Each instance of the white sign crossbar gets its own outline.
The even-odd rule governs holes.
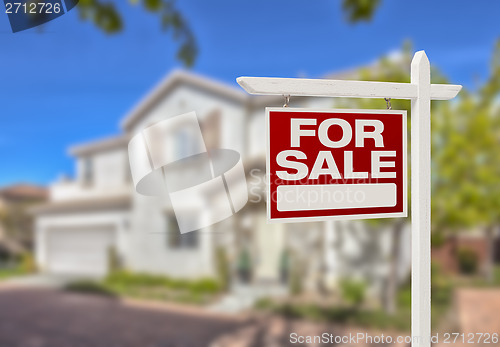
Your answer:
[[[418,89],[417,85],[410,83],[376,82],[368,81],[333,80],[323,79],[268,78],[266,77],[239,77],[237,81],[241,87],[250,94],[255,95],[279,95],[302,96],[327,97],[344,97],[377,98],[410,99],[418,98]],[[448,100],[454,98],[463,86],[457,85],[431,84],[431,100]]]

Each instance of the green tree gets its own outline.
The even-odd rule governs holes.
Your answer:
[[[158,15],[162,29],[166,31],[170,31],[175,41],[179,42],[179,47],[177,53],[177,58],[187,66],[192,66],[198,53],[197,43],[190,27],[182,14],[175,5],[175,0],[129,0],[132,5],[140,6],[147,11]],[[113,34],[121,31],[124,25],[121,14],[114,2],[110,1],[96,0],[80,0],[77,7],[79,9],[81,19],[91,21],[100,29],[109,34]]]
[[[158,15],[162,29],[166,31],[170,31],[175,41],[179,42],[179,46],[176,57],[188,67],[193,65],[198,54],[198,46],[194,35],[186,19],[176,6],[174,0],[129,0],[131,5],[140,6],[147,11]],[[114,34],[121,31],[124,27],[123,18],[114,1],[106,0],[80,0],[77,7],[79,9],[81,19],[91,21],[100,29],[106,33],[110,34]],[[356,23],[360,21],[369,21],[380,4],[380,0],[343,0],[342,6],[343,10],[346,15],[349,22]]]
[[[397,219],[378,219],[369,221],[370,225],[377,228],[389,228],[391,232],[391,236],[392,244],[390,250],[388,275],[386,279],[385,290],[383,299],[384,309],[388,314],[395,314],[397,309],[396,304],[398,288],[399,288],[398,269],[401,262],[401,241],[404,227],[407,222],[407,218],[399,218]],[[406,42],[402,47],[400,57],[391,59],[383,56],[377,64],[361,69],[356,77],[361,80],[397,82],[406,83],[410,82],[410,68],[413,50],[410,43]],[[350,108],[371,109],[384,109],[386,106],[386,101],[382,99],[349,99],[341,101],[341,106]],[[408,110],[409,117],[411,117],[411,104],[409,100],[401,100],[390,100],[393,109],[402,110]],[[446,78],[437,70],[432,68],[432,83],[447,83]],[[433,114],[432,123],[433,132],[436,131],[435,119],[440,117],[437,113],[442,102],[434,102],[431,105]],[[407,121],[408,134],[410,131],[411,122]],[[410,204],[411,195],[408,191],[408,204]],[[408,143],[408,150],[410,147],[410,143]],[[408,176],[408,183],[411,177]]]
[[[457,103],[442,106],[439,116],[439,132],[436,132],[436,141],[442,149],[433,157],[438,174],[433,180],[433,189],[436,199],[433,199],[433,225],[437,232],[443,233],[460,231],[464,229],[482,228],[489,248],[486,266],[486,275],[489,280],[493,281],[493,246],[494,228],[500,224],[500,153],[498,149],[500,144],[500,110],[499,106],[500,84],[500,39],[496,45],[493,56],[490,76],[476,94],[462,92]]]
[[[342,7],[347,16],[348,20],[353,23],[361,21],[367,21],[371,20],[376,10],[380,6],[381,0],[343,0]]]

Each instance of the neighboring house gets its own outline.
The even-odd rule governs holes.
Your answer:
[[[24,252],[31,250],[33,243],[33,218],[28,212],[29,207],[47,200],[48,193],[46,188],[28,184],[18,184],[9,186],[0,189],[0,262],[18,256]]]
[[[50,186],[50,203],[36,209],[36,257],[39,267],[45,272],[96,275],[105,275],[109,270],[109,249],[114,249],[124,267],[133,271],[163,274],[175,277],[194,278],[216,275],[216,251],[218,247],[225,249],[234,274],[240,263],[242,252],[249,253],[254,281],[279,281],[282,276],[285,252],[289,251],[308,265],[300,275],[309,283],[316,284],[320,279],[329,283],[343,275],[342,271],[353,272],[345,263],[359,263],[360,258],[365,260],[365,265],[356,267],[355,271],[368,272],[373,275],[373,264],[381,262],[380,273],[387,272],[386,258],[391,246],[388,232],[376,239],[364,227],[362,222],[330,223],[266,224],[264,195],[265,153],[265,136],[264,107],[269,106],[282,106],[284,99],[280,97],[253,97],[238,88],[182,71],[175,71],[168,76],[123,119],[121,135],[72,147],[70,151],[76,162],[76,176],[74,181],[62,180]],[[127,144],[131,136],[156,121],[195,110],[199,119],[207,147],[232,149],[241,152],[249,186],[249,204],[233,217],[205,229],[183,235],[179,234],[175,217],[167,198],[143,196],[135,192],[129,171]],[[331,98],[292,98],[290,106],[330,108],[334,105]],[[407,250],[401,265],[401,277],[406,276],[409,265],[409,238],[403,237],[402,244]],[[367,237],[379,244],[380,254],[374,256],[373,250],[365,251]],[[190,140],[180,136],[172,141],[174,150],[180,150]]]
[[[477,271],[483,274],[487,273],[488,264],[490,257],[494,264],[500,265],[500,234],[499,230],[494,230],[493,240],[493,244],[490,244],[483,230],[479,229],[464,230],[448,236],[443,240],[442,244],[433,246],[432,253],[432,258],[434,262],[438,263],[443,271],[449,273],[461,273],[460,258],[460,251],[465,250],[474,253],[477,261]]]

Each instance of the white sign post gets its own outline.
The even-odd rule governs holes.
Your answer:
[[[412,347],[426,347],[431,346],[431,229],[431,183],[430,158],[431,138],[430,119],[431,113],[430,104],[431,100],[448,100],[454,98],[463,87],[459,85],[430,84],[430,63],[424,51],[419,51],[414,56],[411,65],[411,83],[374,82],[313,79],[241,77],[236,80],[249,94],[260,95],[306,96],[325,97],[391,98],[396,99],[411,99],[411,195],[412,265]]]

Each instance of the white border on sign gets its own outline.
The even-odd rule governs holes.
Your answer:
[[[325,109],[277,107],[266,107],[266,113],[265,117],[266,127],[266,200],[267,223],[285,223],[308,222],[312,222],[334,220],[351,220],[368,219],[408,217],[407,204],[408,206],[407,196],[407,110],[362,109]],[[339,113],[383,114],[402,115],[403,151],[403,212],[363,214],[338,216],[323,216],[311,217],[289,218],[271,218],[270,209],[270,142],[270,131],[269,112],[307,112],[330,113],[334,114]]]

